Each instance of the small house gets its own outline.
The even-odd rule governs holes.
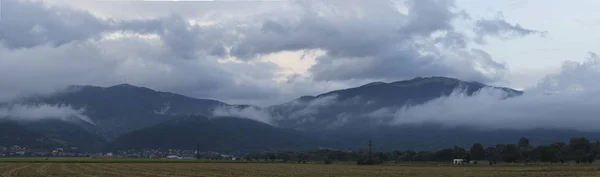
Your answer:
[[[453,159],[453,164],[463,164],[467,163],[465,159]]]
[[[171,155],[167,156],[167,159],[181,159],[179,156],[175,155]]]

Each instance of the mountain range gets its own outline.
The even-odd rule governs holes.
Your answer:
[[[82,86],[71,86],[64,91],[49,95],[29,97],[0,105],[6,106],[17,105],[67,105],[76,110],[83,110],[83,116],[57,119],[21,120],[7,115],[0,123],[0,145],[21,145],[33,147],[77,147],[86,151],[105,151],[154,148],[175,149],[194,149],[198,143],[203,151],[233,152],[250,152],[280,150],[312,149],[322,147],[351,150],[362,148],[368,139],[372,139],[379,150],[400,150],[407,149],[422,150],[437,149],[456,145],[465,146],[478,142],[488,145],[511,142],[523,136],[530,138],[535,143],[550,143],[556,141],[563,141],[570,137],[583,136],[593,139],[600,137],[600,133],[545,129],[527,130],[497,130],[483,131],[473,127],[446,127],[436,124],[401,125],[391,124],[394,117],[383,113],[389,110],[420,105],[432,100],[447,96],[458,90],[470,96],[484,88],[497,89],[505,93],[507,99],[524,94],[523,92],[507,88],[489,86],[478,82],[468,82],[446,77],[427,77],[389,83],[377,82],[357,87],[334,91],[314,96],[305,96],[282,104],[265,107],[246,105],[232,105],[216,100],[193,98],[178,94],[157,91],[146,88],[123,84],[110,87]]]

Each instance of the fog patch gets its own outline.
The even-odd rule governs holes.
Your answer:
[[[429,123],[440,123],[446,126],[470,126],[484,130],[503,129],[534,129],[538,128],[551,129],[565,129],[587,131],[600,131],[598,115],[600,114],[600,87],[596,82],[600,75],[600,63],[596,55],[592,54],[586,61],[580,63],[571,61],[565,62],[560,73],[550,75],[543,79],[536,88],[528,90],[521,96],[505,99],[507,93],[498,89],[490,88],[485,88],[470,96],[459,90],[446,97],[438,98],[421,105],[409,107],[403,107],[394,111],[391,115],[395,119],[390,123],[395,125]],[[380,111],[372,114],[381,116],[384,111]]]
[[[95,124],[89,117],[85,115],[85,108],[76,109],[69,105],[58,104],[56,105],[44,104],[34,105],[30,105],[14,104],[16,105],[11,105],[0,107],[0,119],[8,119],[17,120],[32,121],[46,119],[58,119],[66,121],[70,121],[74,118],[80,119],[88,123],[95,125]]]
[[[250,106],[245,108],[233,107],[219,107],[212,111],[213,116],[224,116],[237,117],[250,119],[268,124],[273,125],[272,120],[273,120],[271,114],[266,110],[258,107]]]
[[[163,115],[167,115],[167,114],[170,109],[171,108],[170,103],[164,103],[162,107],[158,110],[156,110],[152,111],[156,114]]]
[[[286,106],[291,107],[291,109],[295,109],[300,108],[300,109],[293,111],[290,115],[289,113],[289,118],[296,119],[300,118],[311,117],[320,113],[319,109],[327,107],[334,104],[338,102],[338,96],[337,94],[333,94],[331,95],[324,96],[322,97],[318,97],[309,101],[302,101],[296,100],[287,105],[283,105]]]

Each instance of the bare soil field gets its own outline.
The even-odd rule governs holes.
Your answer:
[[[366,166],[359,166],[347,164],[333,164],[329,165],[319,164],[291,164],[247,163],[60,163],[56,162],[48,163],[8,162],[10,163],[0,163],[0,176],[5,177],[90,177],[110,176],[135,177],[190,177],[195,176],[218,177],[265,176],[297,177],[334,176],[431,176],[475,176],[479,177],[486,176],[562,176],[600,176],[600,165],[523,165],[508,165],[489,166],[485,165],[467,166],[456,166],[449,164],[397,164]]]

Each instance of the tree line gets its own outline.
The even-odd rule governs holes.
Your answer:
[[[320,149],[308,151],[286,151],[255,153],[244,156],[245,160],[253,161],[256,160],[279,161],[295,161],[299,163],[305,163],[308,161],[323,161],[330,164],[334,161],[357,161],[357,163],[364,162],[367,157],[375,163],[380,162],[450,162],[454,159],[463,159],[477,163],[477,161],[488,161],[490,165],[500,162],[506,162],[511,163],[520,162],[524,163],[539,162],[564,163],[568,162],[583,163],[591,163],[596,159],[600,158],[600,141],[592,142],[585,138],[571,138],[568,143],[562,142],[553,143],[549,145],[542,145],[534,146],[530,144],[529,139],[525,138],[521,138],[516,144],[498,144],[493,146],[485,147],[479,143],[475,143],[469,148],[465,148],[456,146],[435,151],[414,151],[410,150],[404,151],[380,152],[369,152],[366,150],[350,151],[346,151],[331,149]]]

